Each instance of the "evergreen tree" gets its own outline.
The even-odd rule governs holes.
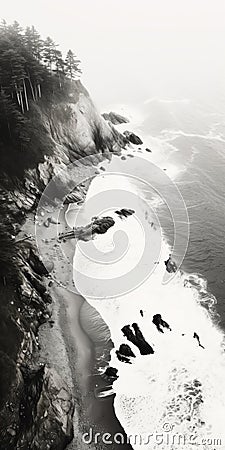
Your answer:
[[[47,37],[43,44],[43,58],[44,62],[49,70],[51,71],[52,69],[53,63],[55,59],[55,55],[56,45],[53,40],[49,37]]]
[[[24,35],[24,41],[27,48],[32,54],[34,57],[40,61],[41,59],[43,47],[43,42],[41,39],[40,35],[33,25],[31,28],[29,27],[26,28]]]
[[[81,73],[81,71],[79,68],[80,61],[79,61],[71,50],[70,49],[67,53],[65,61],[65,71],[71,80],[75,79],[77,75]]]
[[[7,23],[5,19],[2,19],[1,22],[0,26],[0,30],[4,31],[5,32],[7,27]]]
[[[61,51],[57,50],[55,50],[54,61],[55,68],[54,71],[57,75],[59,82],[60,89],[62,87],[62,83],[65,76],[65,63],[63,59]]]

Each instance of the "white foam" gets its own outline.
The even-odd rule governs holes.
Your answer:
[[[99,235],[94,241],[97,249],[101,252],[110,252],[113,247],[115,231],[122,230],[128,237],[130,244],[129,250],[117,264],[110,265],[98,264],[86,259],[81,249],[77,247],[74,260],[74,280],[81,293],[87,300],[101,315],[110,329],[112,340],[117,350],[121,343],[128,343],[121,331],[123,326],[137,321],[145,338],[154,347],[154,355],[142,356],[133,344],[129,344],[136,356],[132,365],[119,362],[113,349],[111,357],[111,366],[118,368],[120,378],[113,384],[116,395],[114,404],[116,415],[128,435],[142,435],[142,443],[132,442],[133,449],[158,449],[159,445],[155,440],[155,434],[164,432],[165,424],[170,423],[173,428],[170,437],[180,432],[185,437],[186,443],[163,444],[161,449],[192,449],[189,439],[191,434],[196,434],[199,450],[213,449],[212,444],[202,444],[202,439],[222,439],[224,446],[225,440],[224,420],[225,414],[225,364],[223,352],[223,335],[214,323],[212,316],[202,305],[201,291],[205,293],[204,300],[207,303],[207,283],[197,273],[191,276],[178,274],[167,286],[162,284],[165,267],[164,261],[168,258],[171,249],[162,238],[158,228],[154,229],[149,224],[149,235],[153,245],[160,240],[161,250],[159,261],[150,277],[130,292],[115,298],[109,297],[106,286],[101,298],[96,290],[95,278],[115,278],[115,283],[119,274],[130,270],[140,257],[142,248],[141,231],[132,216],[122,221],[113,213],[116,225],[104,235]],[[87,202],[99,192],[118,188],[118,184],[134,194],[136,186],[117,175],[109,177],[103,175],[95,178],[88,191]],[[163,334],[158,332],[152,321],[153,315],[159,312],[170,325],[173,331],[166,330]],[[81,270],[91,280],[89,286],[80,283],[79,274]],[[194,332],[198,333],[203,349],[193,337]],[[152,441],[148,444],[144,440],[149,433],[153,434]],[[145,203],[136,203],[134,208],[139,208],[140,215]],[[153,263],[154,256],[149,253],[149,264]],[[152,211],[145,211],[148,219]],[[140,309],[144,310],[144,318],[140,314]],[[88,218],[88,209],[84,213]],[[208,296],[211,302],[213,297]],[[129,204],[125,207],[134,206]]]

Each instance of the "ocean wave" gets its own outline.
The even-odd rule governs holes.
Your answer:
[[[164,238],[161,242],[161,251],[154,270],[150,277],[134,289],[115,298],[108,295],[106,284],[101,299],[95,289],[95,278],[109,276],[117,278],[118,274],[116,266],[98,265],[86,260],[78,246],[74,260],[74,272],[75,282],[91,306],[97,310],[108,327],[114,347],[111,351],[111,365],[118,369],[119,378],[114,384],[115,398],[114,405],[116,414],[127,435],[142,437],[138,442],[130,442],[134,449],[159,449],[159,444],[153,440],[157,433],[163,435],[165,439],[174,437],[174,443],[162,443],[161,449],[190,449],[191,440],[194,436],[200,450],[213,449],[211,441],[225,442],[224,420],[225,410],[224,390],[225,386],[224,336],[216,323],[215,306],[216,300],[207,290],[207,281],[199,274],[178,272],[168,284],[162,284],[165,271],[165,262],[172,250]],[[141,356],[136,346],[128,342],[135,356],[131,365],[118,360],[115,352],[121,344],[127,342],[121,330],[123,326],[137,322],[146,340],[153,348],[154,354]],[[131,260],[140,255],[140,240],[133,218],[120,222],[132,245]],[[105,182],[97,178],[89,188],[88,199],[103,190],[118,189],[118,178],[106,178]],[[102,252],[112,250],[113,231],[97,238],[95,246]],[[160,313],[169,324],[172,330],[167,330],[163,333],[159,333],[152,321],[154,315]],[[78,267],[91,279],[91,296],[86,286],[79,284]],[[149,234],[152,244],[159,239],[158,228],[149,226]],[[138,187],[123,179],[124,189],[139,193]],[[124,270],[130,270],[129,259],[124,259]],[[177,443],[175,438],[179,433],[184,439],[182,443]],[[154,436],[150,443],[144,441],[150,434]],[[143,215],[149,219],[149,210],[145,210]],[[170,432],[165,431],[165,424],[169,424]],[[193,338],[196,333],[200,341]],[[153,255],[149,254],[149,263]],[[147,207],[143,202],[142,207]],[[154,206],[158,206],[157,201]],[[143,317],[140,313],[141,308]]]

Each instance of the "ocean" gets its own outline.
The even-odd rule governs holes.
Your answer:
[[[111,161],[101,164],[100,173],[91,183],[84,206],[77,215],[70,211],[70,221],[79,225],[88,223],[91,217],[111,215],[116,223],[104,235],[97,235],[93,241],[78,243],[74,258],[74,281],[79,291],[105,321],[107,328],[99,320],[99,339],[113,342],[110,365],[117,368],[119,377],[113,386],[115,392],[114,407],[116,415],[130,440],[133,449],[189,449],[195,447],[201,450],[225,448],[224,418],[225,414],[225,369],[224,346],[225,310],[224,301],[224,248],[223,244],[225,209],[224,201],[225,123],[221,107],[211,108],[210,104],[196,103],[187,99],[152,99],[146,100],[139,112],[127,112],[126,106],[115,106],[114,110],[129,116],[130,123],[117,126],[120,131],[128,129],[137,133],[143,140],[143,144],[124,150],[121,157],[113,156]],[[153,348],[154,354],[141,356],[138,349],[126,339],[121,330],[123,326],[137,323],[147,341]],[[117,360],[115,352],[122,343],[129,344],[136,357],[132,359],[132,365]],[[158,331],[152,321],[154,314],[159,314],[171,326],[162,333]],[[165,262],[171,254],[179,269],[176,274],[167,272]],[[136,211],[130,216],[122,219],[117,213],[122,207]],[[98,319],[96,323],[91,332],[98,336]],[[200,341],[193,337],[196,332]],[[119,435],[114,442],[119,444]]]

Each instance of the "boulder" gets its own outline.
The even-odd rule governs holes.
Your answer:
[[[171,332],[171,329],[168,323],[162,319],[161,315],[159,314],[157,314],[153,316],[153,320],[152,321],[153,323],[156,327],[159,332],[164,333],[163,327],[164,328],[169,329]]]
[[[113,112],[109,112],[111,113],[103,113],[102,116],[104,119],[110,122],[114,125],[116,125],[124,123],[128,123],[129,121],[128,119],[121,115]]]
[[[94,238],[96,234],[103,234],[107,232],[109,228],[113,226],[115,222],[113,218],[109,216],[108,216],[100,218],[96,217],[92,217],[91,223],[85,226],[83,226],[75,228],[71,231],[65,233],[61,233],[59,236],[59,241],[63,240],[76,238],[78,240],[88,241]]]
[[[172,273],[174,272],[174,274],[177,270],[177,266],[175,262],[171,259],[171,256],[169,256],[168,260],[165,261],[166,268],[167,272]]]
[[[135,355],[128,344],[121,344],[119,348],[119,353],[125,356],[130,357],[136,357]]]
[[[65,204],[67,204],[81,202],[85,199],[83,197],[79,192],[75,191],[67,195],[64,201]]]
[[[142,145],[143,143],[143,142],[140,137],[135,134],[132,132],[128,131],[124,131],[124,135],[128,140],[130,142],[133,144],[138,145]]]
[[[116,214],[119,215],[120,218],[126,217],[125,218],[135,213],[135,211],[131,209],[123,208],[120,210],[115,211]]]
[[[117,372],[118,374],[118,369],[111,367],[107,367],[107,368],[104,374],[106,376],[109,378],[117,379],[118,377]]]
[[[40,258],[38,254],[34,249],[30,249],[29,259],[29,263],[32,268],[38,275],[42,276],[46,276],[48,275],[48,271],[43,263]]]
[[[117,350],[116,353],[117,357],[119,361],[124,362],[130,364],[131,364],[131,362],[129,358],[123,355]]]
[[[132,326],[134,330],[136,338],[137,338],[138,342],[138,346],[139,350],[142,355],[153,354],[154,354],[154,351],[150,344],[148,344],[143,335],[137,323],[133,323]]]
[[[150,344],[149,345],[143,336],[143,335],[140,329],[137,324],[138,323],[134,323],[133,325],[132,323],[133,330],[131,330],[130,325],[125,325],[121,330],[128,340],[138,347],[139,350],[142,355],[152,354],[155,352],[154,351]]]

